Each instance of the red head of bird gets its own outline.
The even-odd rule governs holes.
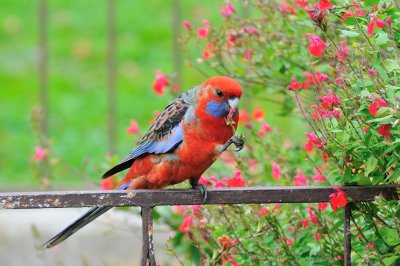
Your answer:
[[[221,76],[213,77],[205,81],[200,88],[199,98],[198,102],[199,106],[197,115],[203,120],[207,120],[207,122],[220,124],[227,123],[226,119],[232,120],[234,121],[233,126],[236,128],[238,120],[238,108],[239,100],[242,94],[242,88],[240,84],[232,78]],[[232,126],[231,124],[226,126]]]

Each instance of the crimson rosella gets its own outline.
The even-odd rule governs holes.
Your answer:
[[[125,169],[130,168],[126,175],[120,182],[116,189],[122,190],[139,189],[156,189],[179,183],[189,179],[192,187],[201,190],[204,204],[207,198],[207,191],[204,185],[198,184],[198,180],[206,169],[211,166],[220,154],[231,144],[235,144],[238,150],[242,148],[244,142],[234,135],[239,117],[238,106],[242,91],[241,85],[233,79],[226,77],[218,76],[206,80],[203,84],[185,92],[167,106],[163,112],[157,117],[148,131],[123,161],[103,174],[103,178],[109,177]],[[93,207],[42,246],[49,248],[55,246],[110,209],[112,207]]]

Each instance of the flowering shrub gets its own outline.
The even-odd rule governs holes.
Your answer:
[[[181,41],[187,54],[188,65],[207,75],[216,74],[232,76],[244,83],[246,108],[240,110],[239,131],[246,135],[246,147],[239,155],[225,154],[219,164],[201,178],[201,183],[217,188],[263,185],[372,185],[400,183],[399,103],[400,99],[399,28],[399,1],[289,1],[272,1],[242,2],[225,2],[220,9],[222,23],[205,20],[200,23],[184,20],[186,32]],[[330,196],[330,209],[326,203],[311,204],[232,206],[191,206],[160,210],[160,219],[176,229],[176,234],[171,240],[170,249],[178,258],[182,256],[196,264],[257,265],[266,263],[273,265],[293,264],[298,265],[324,264],[343,265],[343,233],[342,206],[353,204],[352,224],[353,248],[353,262],[357,264],[390,264],[400,261],[399,203],[378,199],[373,203],[354,203],[340,188],[336,187]],[[291,138],[277,123],[282,115],[295,116],[300,113],[304,119],[306,131],[301,133],[302,128],[285,127],[289,130],[297,130],[297,138]],[[273,117],[269,102],[280,107],[279,117]]]

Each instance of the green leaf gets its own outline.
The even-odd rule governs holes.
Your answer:
[[[283,105],[279,113],[279,115],[283,115],[284,116],[290,114],[296,106],[296,104],[294,100],[290,97],[285,97],[284,102],[283,100]]]
[[[400,256],[391,256],[389,257],[388,257],[384,259],[383,260],[384,264],[388,266],[393,265],[395,265],[396,260],[398,262],[400,260]]]
[[[365,175],[367,176],[372,172],[374,171],[377,165],[378,161],[375,157],[372,156],[366,161],[365,166]]]
[[[329,232],[335,232],[338,228],[342,227],[344,223],[342,219],[340,220],[333,225],[329,230]]]
[[[382,229],[381,227],[381,232],[382,236],[386,243],[392,246],[394,246],[400,244],[400,238],[396,229],[392,228],[384,227]]]
[[[346,36],[349,37],[357,37],[361,34],[358,32],[345,30],[341,30],[341,33]]]
[[[388,174],[387,180],[389,183],[394,181],[398,179],[400,176],[400,167],[399,165],[395,171],[393,171],[389,176]]]
[[[367,90],[362,90],[360,93],[361,98],[365,98],[370,96],[370,92]]]
[[[372,119],[367,121],[367,123],[371,123],[376,122],[383,124],[391,123],[395,121],[397,119],[393,118],[393,115],[388,115],[388,116]]]
[[[390,72],[395,71],[400,71],[400,64],[396,61],[398,60],[391,59],[386,60],[387,64],[386,65],[387,70]]]
[[[375,42],[377,46],[381,46],[385,45],[388,41],[389,39],[388,34],[384,32],[380,32],[375,40]]]
[[[382,79],[386,82],[389,78],[387,74],[387,72],[380,64],[376,62],[374,65],[375,70],[378,71],[379,74]]]
[[[364,2],[364,6],[367,7],[372,5],[376,5],[379,4],[380,1],[378,0],[365,0]]]

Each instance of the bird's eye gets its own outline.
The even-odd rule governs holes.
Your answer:
[[[218,97],[223,97],[224,96],[223,92],[218,89],[216,89],[215,92]]]

